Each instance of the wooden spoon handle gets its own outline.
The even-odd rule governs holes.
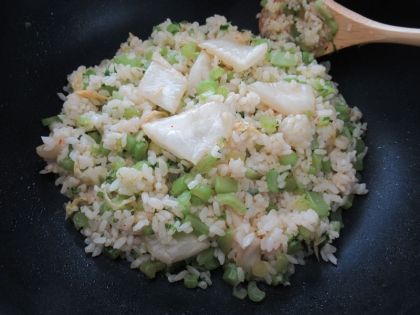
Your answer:
[[[364,17],[346,8],[332,0],[323,0],[325,5],[327,6],[334,16],[335,20],[339,26],[339,30],[334,39],[336,49],[340,49],[351,46],[361,44],[378,42],[406,44],[420,46],[420,29],[415,29],[388,25],[377,22]],[[334,50],[333,45],[329,44],[326,48],[326,54]]]

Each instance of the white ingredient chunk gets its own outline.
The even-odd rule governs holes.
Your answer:
[[[188,80],[189,81],[188,86],[188,90],[192,96],[196,92],[195,90],[200,82],[210,79],[210,73],[212,69],[211,64],[211,59],[207,53],[203,49],[198,56],[197,59],[191,69]]]
[[[248,91],[257,93],[260,97],[261,101],[274,110],[286,116],[291,115],[304,114],[307,110],[315,114],[315,98],[313,90],[311,86],[306,84],[300,84],[293,81],[292,82],[280,81],[281,82],[269,83],[257,82],[253,83],[248,86]]]
[[[209,102],[197,108],[189,110],[178,115],[172,116],[151,122],[143,125],[143,130],[150,139],[158,145],[176,156],[196,164],[223,138],[229,138],[232,131],[233,115],[228,107],[222,103],[214,102]]]
[[[177,111],[182,97],[187,87],[188,81],[183,75],[173,68],[169,68],[155,62],[151,62],[138,87],[139,92],[146,98],[166,110],[173,114]]]
[[[215,55],[227,65],[232,66],[236,72],[240,72],[244,71],[263,60],[267,51],[268,47],[266,43],[261,44],[253,47],[239,44],[233,41],[216,39],[214,39],[205,41],[199,45],[199,47],[206,50],[210,55]]]

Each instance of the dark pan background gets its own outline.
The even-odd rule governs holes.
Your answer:
[[[220,280],[220,271],[213,274],[214,284],[207,290],[188,290],[180,283],[170,284],[164,279],[149,281],[137,270],[131,270],[125,261],[112,262],[103,257],[91,258],[84,253],[83,238],[64,217],[63,203],[67,201],[59,192],[52,175],[38,175],[45,163],[35,154],[35,147],[41,143],[40,136],[49,134],[47,128],[42,126],[40,120],[59,113],[62,103],[56,95],[66,83],[66,76],[80,65],[92,66],[107,58],[111,58],[130,31],[143,39],[151,33],[152,26],[170,18],[174,21],[186,20],[204,22],[207,16],[221,14],[241,28],[257,31],[256,14],[260,9],[258,0],[204,0],[186,1],[158,0],[148,1],[14,0],[0,3],[0,58],[1,62],[0,89],[1,163],[0,194],[0,314],[294,314],[418,314],[420,306],[420,208],[419,204],[420,184],[420,48],[388,44],[374,44],[350,48],[321,59],[331,61],[333,79],[337,82],[348,103],[361,109],[369,126],[366,142],[369,147],[363,177],[370,191],[368,195],[355,198],[354,207],[344,213],[345,227],[339,240],[333,244],[338,247],[338,266],[317,261],[312,257],[307,260],[307,266],[297,268],[290,287],[266,288],[267,298],[260,304],[238,300],[231,295],[231,288]],[[368,17],[384,23],[420,28],[420,1],[339,0],[342,4]],[[30,28],[25,28],[25,22],[31,22]]]

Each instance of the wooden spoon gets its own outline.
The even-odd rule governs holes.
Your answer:
[[[336,50],[339,50],[350,46],[371,43],[394,43],[420,46],[420,29],[415,29],[388,25],[377,22],[364,17],[346,8],[332,0],[323,0],[325,5],[333,15],[335,20],[338,25],[338,31],[334,38],[334,46],[332,42],[324,42],[324,50],[317,50],[316,57],[328,54]],[[259,25],[259,30],[261,31],[264,21],[268,16],[263,8],[260,16]]]

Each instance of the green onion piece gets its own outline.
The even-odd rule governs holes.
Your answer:
[[[234,72],[230,72],[227,77],[227,81],[230,82],[234,77]]]
[[[144,164],[148,166],[149,167],[151,167],[151,165],[148,161],[144,160],[142,161],[137,162],[134,166],[135,169],[141,171]]]
[[[156,266],[153,262],[149,260],[150,261],[145,261],[141,263],[140,267],[140,271],[142,272],[150,279],[154,278],[156,274]]]
[[[360,137],[359,139],[357,139],[355,148],[357,153],[358,154],[362,153],[365,150],[366,146],[364,142]]]
[[[329,210],[331,210],[330,206],[326,203],[321,194],[316,192],[310,191],[306,191],[306,200],[308,200],[311,204],[311,208],[317,212],[317,213],[320,217],[329,215]]]
[[[147,142],[142,141],[137,143],[136,144],[132,152],[135,159],[140,160],[144,160],[147,156],[147,152],[148,146]]]
[[[275,132],[277,132],[278,121],[275,119],[271,117],[266,114],[265,114],[261,116],[259,121],[261,125],[265,130],[267,134],[271,134]]]
[[[238,184],[234,179],[222,177],[217,175],[214,181],[214,187],[217,194],[222,194],[226,193],[237,192],[238,190]]]
[[[220,67],[215,67],[217,68],[212,69],[210,73],[210,79],[214,81],[217,81],[225,72],[225,70],[224,69]]]
[[[311,234],[311,233],[308,229],[303,226],[299,226],[298,231],[299,229],[299,233],[305,241],[309,241]]]
[[[353,138],[353,137],[348,127],[346,125],[345,128],[344,126],[341,134],[348,138],[350,140],[354,139]]]
[[[347,199],[345,203],[344,203],[342,207],[343,209],[347,209],[351,207],[353,203],[354,197],[354,195],[353,194],[349,194],[347,197]]]
[[[124,162],[120,161],[115,161],[117,162],[112,162],[111,165],[112,170],[115,171],[116,171],[122,167],[124,167]]]
[[[102,203],[104,204],[101,204],[100,208],[100,212],[98,212],[102,215],[106,212],[112,210],[112,209],[107,203]]]
[[[276,204],[275,204],[271,202],[270,202],[267,208],[265,209],[268,214],[271,210],[275,210],[277,211],[279,210]]]
[[[308,200],[304,199],[298,199],[295,203],[295,208],[300,211],[305,211],[311,208],[312,206],[312,205]]]
[[[290,34],[293,38],[294,39],[298,38],[301,34],[297,29],[296,24],[297,23],[295,23],[291,25],[290,30]]]
[[[279,67],[283,67],[287,68],[291,67],[295,67],[298,63],[296,59],[294,54],[288,53],[289,54],[289,58],[286,58],[286,52],[282,52],[278,51],[271,56],[271,58],[270,62],[274,65]]]
[[[322,127],[325,126],[329,125],[331,121],[330,122],[330,117],[326,116],[328,117],[324,117],[318,121],[318,126]]]
[[[151,141],[149,144],[149,150],[150,150],[156,153],[156,155],[159,155],[163,153],[163,149],[160,147],[155,143]]]
[[[196,288],[198,285],[198,276],[191,274],[186,274],[184,278],[184,284],[186,288],[191,289]]]
[[[187,206],[189,204],[191,197],[191,192],[187,190],[186,190],[179,195],[177,199],[178,199],[179,204],[184,205],[182,206]]]
[[[191,195],[191,204],[194,206],[199,206],[203,204],[202,198],[201,200],[199,197],[198,197],[194,195]]]
[[[314,60],[314,59],[313,55],[308,52],[304,51],[303,53],[302,51],[302,59],[305,64],[309,64],[313,62]]]
[[[129,59],[128,56],[130,54],[126,53],[124,53],[114,57],[114,63],[118,64],[129,65],[132,67],[140,67],[142,63],[141,62],[140,60],[136,59]]]
[[[321,170],[324,172],[332,172],[333,170],[331,165],[331,161],[329,160],[325,161],[322,161],[321,164]]]
[[[249,299],[254,302],[260,302],[264,299],[266,294],[258,288],[256,282],[254,281],[250,281],[252,282],[249,282],[247,289]]]
[[[312,153],[312,163],[311,165],[317,169],[321,166],[322,161],[323,157],[323,155],[319,154]]]
[[[185,57],[189,59],[193,59],[195,56],[196,46],[195,42],[191,41],[185,45],[180,48],[181,54]]]
[[[79,211],[73,216],[73,222],[76,228],[76,229],[80,230],[79,229],[87,227],[89,224],[88,218],[86,216],[83,212]]]
[[[71,158],[67,157],[60,161],[60,166],[64,169],[69,172],[72,172],[74,169],[74,162]]]
[[[261,7],[264,7],[266,4],[268,0],[261,0],[260,3]]]
[[[344,105],[336,105],[335,107],[336,111],[340,114],[346,113],[347,115],[349,112],[349,107]]]
[[[120,250],[115,249],[111,246],[107,246],[109,247],[103,247],[102,250],[102,255],[107,258],[113,260],[114,260],[120,256],[121,252]]]
[[[331,19],[327,19],[325,22],[326,24],[330,29],[330,31],[327,37],[328,40],[332,40],[335,34],[336,35],[338,31],[338,25],[335,20]]]
[[[275,266],[274,266],[277,272],[281,272],[285,270],[287,267],[289,263],[289,261],[286,255],[281,253],[277,254],[276,255],[276,262]]]
[[[363,169],[363,158],[358,157],[356,161],[357,162],[353,162],[353,166],[356,171],[362,171]]]
[[[173,24],[169,24],[166,29],[169,32],[173,34],[175,34],[181,30],[180,25],[177,23],[171,23]]]
[[[41,120],[43,126],[47,126],[55,122],[62,122],[62,120],[58,117],[60,116],[52,116],[54,117],[45,118]]]
[[[279,175],[279,173],[275,170],[271,170],[267,173],[266,177],[266,181],[268,186],[269,191],[275,193],[279,193],[279,189],[277,179]]]
[[[154,232],[153,228],[149,225],[147,227],[146,225],[143,229],[144,236],[145,235],[149,235],[154,234]]]
[[[241,300],[244,300],[246,298],[247,294],[247,290],[244,288],[239,284],[235,286],[233,286],[232,293],[233,296]]]
[[[222,25],[221,25],[219,29],[223,31],[227,31],[230,25],[230,23]]]
[[[209,261],[204,264],[204,268],[207,270],[213,270],[219,267],[220,266],[220,262],[219,261],[216,257],[212,257]]]
[[[91,122],[89,118],[85,115],[83,114],[81,115],[77,118],[76,125],[80,127],[82,127],[89,126]]]
[[[236,211],[241,214],[245,214],[247,210],[245,205],[234,195],[229,193],[225,193],[227,194],[220,194],[216,195],[215,199],[221,204],[230,206],[231,207]]]
[[[247,179],[256,180],[261,179],[262,175],[256,171],[248,167],[246,167],[245,176]]]
[[[221,95],[226,99],[227,95],[229,92],[228,88],[224,85],[220,86],[219,86],[216,91],[216,94]]]
[[[214,248],[211,246],[201,252],[197,255],[197,261],[200,266],[204,265],[206,263],[211,260],[214,256]]]
[[[186,181],[188,174],[184,174],[184,175],[178,178],[178,179],[174,181],[170,190],[170,194],[175,197],[177,197],[182,193],[187,190],[188,190],[188,187]]]
[[[186,222],[190,222],[192,227],[196,231],[200,234],[203,234],[208,235],[209,233],[209,228],[197,217],[191,214],[187,214],[184,221]]]
[[[266,274],[268,270],[268,269],[265,262],[261,260],[260,260],[252,266],[251,271],[252,269],[252,274],[257,277],[264,277]]]
[[[227,256],[229,253],[231,251],[234,240],[235,234],[235,230],[232,228],[227,228],[225,231],[225,235],[221,236],[219,236],[217,242],[222,252]]]
[[[316,171],[316,168],[312,166],[310,166],[308,172],[309,175],[315,175]]]
[[[290,154],[281,156],[280,160],[280,164],[286,166],[284,165],[289,165],[292,167],[293,167],[297,164],[298,160],[298,156],[295,151]]]
[[[237,267],[235,264],[228,264],[230,265],[225,265],[224,272],[222,278],[225,282],[232,286],[236,286],[240,282],[238,278]]]
[[[212,195],[210,186],[208,185],[206,185],[198,184],[190,190],[192,195],[193,195],[199,198],[203,201],[206,202],[210,199]]]
[[[285,179],[285,185],[284,190],[288,192],[293,192],[297,187],[297,182],[295,178],[294,178],[289,177]]]
[[[322,0],[316,0],[315,3],[316,8],[318,12],[321,16],[322,17],[326,20],[332,20],[335,18],[325,5]]]
[[[153,60],[152,59],[153,53],[155,52],[151,51],[147,51],[145,55],[145,59],[149,61]]]
[[[347,113],[342,113],[338,115],[337,118],[345,122],[351,121],[350,120],[350,115]]]
[[[178,62],[176,58],[176,53],[174,52],[169,52],[167,55],[168,61],[172,64],[174,64]]]
[[[252,42],[251,42],[253,46],[258,46],[256,45],[265,44],[263,43],[267,44],[267,49],[268,47],[267,51],[270,51],[271,50],[271,46],[270,42],[266,39],[254,39],[256,40],[252,40]]]
[[[295,254],[303,249],[303,247],[300,241],[296,239],[294,239],[289,242],[288,243],[288,249],[287,254],[291,255]]]
[[[126,119],[130,119],[134,117],[141,117],[142,113],[141,111],[135,108],[131,107],[130,108],[126,108],[124,112],[124,118]]]
[[[96,132],[92,132],[88,134],[98,145],[100,143],[102,138],[100,134],[101,133],[94,131]]]
[[[162,48],[160,52],[161,57],[162,56],[166,56],[168,52],[168,50],[166,46],[162,47]]]
[[[212,155],[208,155],[198,162],[195,168],[197,173],[200,174],[204,174],[208,173],[211,169],[213,169],[217,162],[217,158],[213,157]]]
[[[330,222],[334,222],[333,225],[333,229],[338,232],[339,232],[341,228],[345,227],[344,226],[342,222],[342,210],[343,209],[339,208],[334,212],[331,212],[330,216],[329,217]]]
[[[207,80],[200,82],[197,88],[197,94],[201,94],[205,92],[215,92],[217,88],[217,82],[212,80]]]

